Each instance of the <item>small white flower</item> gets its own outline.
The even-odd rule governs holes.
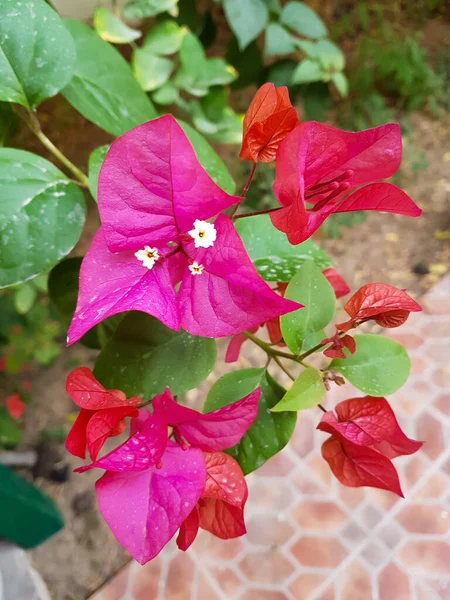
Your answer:
[[[207,248],[213,246],[217,236],[217,233],[214,224],[204,221],[196,219],[194,223],[194,228],[188,232],[190,236],[194,239],[195,248],[200,248],[198,247]]]
[[[203,272],[204,268],[204,266],[194,261],[193,263],[188,266],[190,267],[188,267],[191,272],[192,275],[199,275]]]
[[[143,263],[143,266],[149,269],[152,269],[155,263],[159,258],[159,253],[157,248],[152,248],[148,246],[145,246],[144,249],[138,250],[140,251],[135,252],[135,257]]]

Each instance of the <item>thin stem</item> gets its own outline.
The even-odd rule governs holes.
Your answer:
[[[301,364],[306,367],[310,366],[305,363],[298,357],[293,354],[277,350],[278,349],[273,348],[270,344],[265,342],[259,338],[249,332],[243,332],[244,335],[254,343],[264,350],[269,356],[286,358],[297,363]]]
[[[325,414],[327,411],[323,406],[321,406],[323,405],[319,403],[318,406]]]
[[[287,376],[293,381],[295,381],[295,377],[287,370],[280,359],[276,356],[273,357],[273,358],[276,363]]]
[[[253,212],[240,214],[235,216],[234,219],[238,219],[248,217],[255,216],[263,214],[268,214],[277,210],[279,209],[277,208],[272,208],[268,209],[265,209]]]
[[[257,163],[253,163],[253,165],[246,183],[241,194],[241,201],[244,199],[247,192],[251,185],[254,176],[256,171]],[[233,220],[239,217],[235,217],[235,214],[239,207],[240,203],[239,201],[232,209],[230,214],[230,218]]]
[[[322,343],[322,342],[318,344],[304,353],[299,355],[299,359],[303,360],[309,356],[310,355],[327,346],[333,342],[327,341],[326,343]],[[342,337],[347,333],[345,332],[339,332],[338,337]]]

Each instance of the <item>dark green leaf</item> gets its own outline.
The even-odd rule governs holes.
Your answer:
[[[74,76],[69,84],[62,92],[66,98],[83,116],[111,134],[118,136],[138,125],[156,117],[157,114],[152,104],[133,76],[128,64],[116,49],[100,38],[90,28],[75,20],[68,19],[64,23],[75,41],[77,57]]]
[[[16,421],[11,416],[5,407],[0,406],[0,447],[5,448],[13,448],[22,440],[23,432]],[[2,488],[4,483],[2,479]]]
[[[293,383],[291,387],[276,406],[271,409],[273,412],[286,411],[295,411],[308,409],[316,406],[325,398],[326,390],[320,372],[316,369],[312,368],[308,368],[301,372],[301,373]]]
[[[292,1],[285,5],[281,13],[280,18],[281,23],[294,30],[298,33],[306,37],[315,39],[327,36],[327,28],[319,16],[312,9],[302,2]]]
[[[260,215],[252,217],[239,219],[236,222],[236,229],[242,240],[250,257],[261,275],[266,281],[287,282],[291,280],[305,260],[311,260],[322,270],[330,266],[332,262],[328,255],[310,240],[295,246],[291,245],[284,234],[273,227],[269,215]]]
[[[104,7],[98,7],[94,15],[94,28],[102,39],[113,44],[122,44],[129,43],[141,37],[141,31],[130,28],[119,18]]]
[[[227,48],[226,57],[227,62],[234,66],[238,73],[238,79],[231,84],[232,89],[239,89],[247,86],[253,83],[259,85],[263,67],[263,61],[261,52],[256,42],[252,42],[243,52],[238,47],[237,39],[233,37],[230,41]]]
[[[139,312],[132,312],[122,320],[113,336],[100,353],[95,364],[95,373],[99,380],[108,388],[121,389],[129,396],[138,395],[145,399],[150,399],[153,395],[163,392],[165,387],[169,386],[173,394],[179,394],[196,387],[209,375],[216,361],[216,345],[213,339],[192,336],[183,331],[174,331],[166,327],[159,320]]]
[[[67,255],[79,239],[85,220],[85,203],[83,195],[77,186],[48,161],[34,154],[16,149],[0,148],[0,287],[5,287],[21,283],[49,269],[62,258]]]
[[[382,336],[365,334],[355,336],[356,346],[356,352],[352,355],[345,349],[346,359],[334,359],[329,366],[337,370],[356,387],[363,392],[370,395],[379,397],[391,394],[401,388],[408,378],[410,370],[410,360],[406,350],[398,343],[388,338]]]
[[[176,53],[180,48],[183,38],[186,34],[188,30],[184,27],[180,27],[174,20],[167,19],[152,28],[144,40],[143,47],[147,49],[151,52],[158,55],[170,55]]]
[[[333,73],[330,78],[336,87],[336,88],[342,97],[346,97],[348,94],[348,80],[346,76],[342,73]]]
[[[228,22],[238,41],[239,47],[243,51],[265,28],[267,24],[269,15],[267,7],[263,0],[223,0],[223,7]]]
[[[93,150],[89,157],[88,170],[89,187],[91,194],[96,201],[97,199],[97,189],[99,173],[102,164],[107,152],[109,148],[109,145],[103,145]]]
[[[125,17],[132,19],[138,18],[152,17],[164,12],[168,12],[173,16],[178,16],[178,0],[134,0],[125,5],[124,12]]]
[[[272,64],[268,70],[267,80],[273,83],[276,87],[283,86],[288,86],[291,100],[295,97],[295,91],[291,83],[293,73],[296,68],[298,63],[291,59],[282,59]]]
[[[132,68],[135,77],[144,91],[152,91],[160,87],[168,81],[173,69],[173,64],[171,60],[159,56],[150,51],[147,47],[137,48],[133,51]]]
[[[274,55],[282,55],[294,53],[296,49],[294,39],[283,26],[277,23],[270,23],[266,30],[265,39],[265,46],[264,53],[266,57]]]
[[[284,389],[275,381],[265,369],[244,369],[226,374],[213,385],[208,394],[203,411],[209,412],[227,405],[247,395],[257,388],[261,386],[261,394],[258,413],[255,421],[238,444],[226,451],[237,460],[245,475],[259,468],[271,457],[283,449],[288,442],[294,430],[296,421],[296,414],[291,412],[274,413],[270,411],[281,399],[285,393]]]
[[[18,120],[16,114],[12,110],[11,105],[5,102],[0,102],[0,147],[7,146],[10,136],[13,135],[17,128],[17,122]]]
[[[37,297],[37,291],[35,287],[29,283],[24,283],[16,290],[15,295],[15,308],[19,314],[26,314],[30,310],[34,303]]]
[[[296,354],[300,352],[303,341],[307,335],[322,329],[329,324],[334,315],[336,302],[334,291],[319,267],[313,261],[307,260],[300,268],[286,289],[285,297],[303,304],[304,308],[298,310],[282,316],[280,322],[283,337],[290,350]]]
[[[47,98],[53,96],[69,82],[72,75],[75,59],[75,50],[73,42],[57,13],[42,0],[2,0],[0,4],[0,100],[17,103],[29,108],[34,108]]]

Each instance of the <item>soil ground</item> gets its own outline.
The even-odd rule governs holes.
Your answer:
[[[323,237],[319,241],[335,260],[336,267],[354,289],[367,282],[382,281],[407,289],[417,297],[434,284],[447,269],[450,258],[448,239],[450,220],[448,205],[450,190],[450,118],[444,115],[440,120],[434,120],[422,113],[411,116],[411,133],[409,144],[414,150],[424,153],[428,166],[415,174],[407,161],[402,167],[401,185],[424,210],[421,219],[410,219],[384,214],[373,214],[363,223],[350,228],[342,228],[339,239],[331,240]],[[34,481],[56,501],[64,514],[66,526],[62,532],[31,553],[35,565],[46,581],[54,600],[83,600],[121,567],[129,559],[127,553],[119,547],[97,511],[93,484],[99,473],[89,472],[82,475],[71,474],[65,483],[54,483],[41,476]],[[31,375],[33,382],[33,402],[26,414],[26,432],[22,448],[35,447],[42,428],[69,427],[69,416],[75,408],[64,392],[65,375],[77,364],[92,365],[95,353],[80,347],[64,350],[52,367],[45,370],[36,369]],[[71,109],[62,98],[47,101],[40,109],[40,117],[45,131],[60,149],[82,169],[86,169],[89,153],[98,146],[110,141],[111,137],[86,121]],[[38,143],[23,129],[19,129],[13,140],[13,145],[45,155]],[[84,253],[97,226],[95,210],[91,204],[92,209],[76,254]],[[79,462],[68,455],[60,444],[56,449],[62,462],[73,469]],[[255,353],[247,346],[243,360],[255,364]],[[226,161],[237,160],[237,149],[227,149],[224,155]],[[204,391],[219,373],[215,371],[201,387]],[[222,363],[218,363],[221,373],[229,369]],[[191,393],[190,398],[193,402],[200,397]]]

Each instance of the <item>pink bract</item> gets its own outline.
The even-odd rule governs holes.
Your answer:
[[[274,185],[275,194],[283,208],[271,213],[271,220],[275,227],[286,233],[291,244],[298,244],[309,238],[320,226],[330,214],[362,210],[372,210],[419,217],[421,211],[408,195],[392,184],[375,182],[392,176],[400,166],[402,151],[401,133],[398,124],[389,124],[356,133],[347,132],[312,121],[298,126],[281,143],[277,153],[276,179]],[[306,203],[312,205],[308,210]]]

